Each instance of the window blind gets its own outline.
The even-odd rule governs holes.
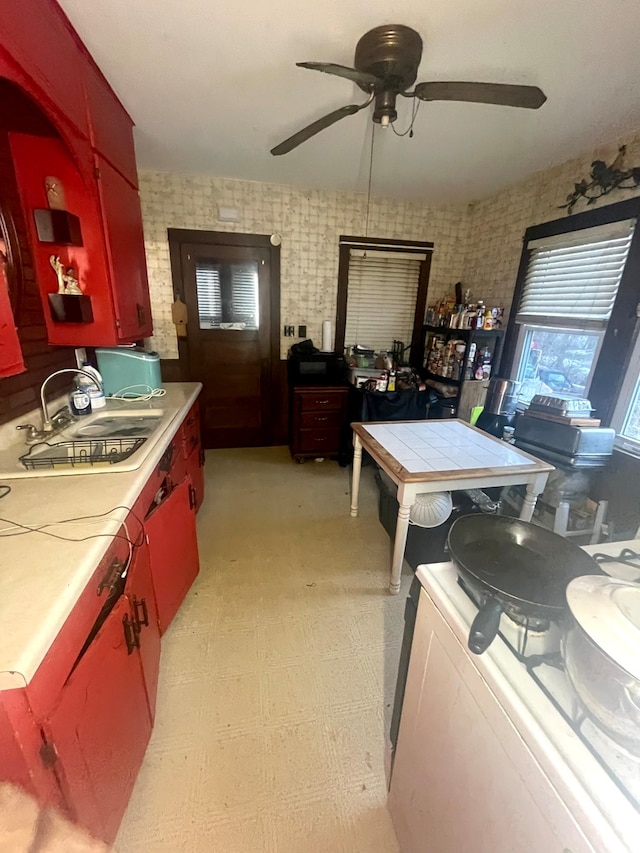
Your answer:
[[[535,323],[547,326],[568,326],[583,329],[604,329],[610,317],[626,261],[636,220],[628,220],[603,226],[529,242],[527,247],[531,252],[522,295],[516,319],[516,323]]]
[[[220,263],[203,259],[198,259],[196,265],[196,280],[198,311],[201,329],[217,325],[222,321],[222,308],[220,278]]]
[[[394,340],[411,341],[413,330],[421,264],[427,256],[423,253],[389,252],[371,249],[352,249],[350,251],[348,279],[347,310],[345,333],[345,345],[359,345],[379,350],[390,350]]]
[[[202,258],[196,262],[196,284],[199,316],[201,328],[209,328],[218,326],[223,322],[246,323],[248,327],[258,328],[259,320],[259,292],[258,269],[256,262],[232,264],[229,269],[225,270],[226,282],[224,299],[222,282],[221,263],[214,260]],[[227,299],[228,283],[230,274],[230,295]]]

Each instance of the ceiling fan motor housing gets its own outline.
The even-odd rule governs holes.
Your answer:
[[[373,86],[375,97],[373,121],[377,123],[392,123],[397,119],[396,98],[398,93],[407,89],[415,82],[422,53],[422,40],[418,33],[406,26],[394,24],[377,27],[366,33],[357,43],[354,61],[354,66],[357,70],[367,72],[379,78],[380,83]],[[371,92],[371,87],[359,84],[364,91]]]
[[[381,79],[384,88],[398,93],[407,89],[415,82],[422,53],[422,40],[418,33],[404,25],[392,24],[377,27],[368,32],[358,40],[355,53],[354,67],[358,70],[370,73]],[[365,91],[371,90],[364,85],[360,87]]]

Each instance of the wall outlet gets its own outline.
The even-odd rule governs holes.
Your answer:
[[[307,334],[307,329],[306,325],[299,325],[298,328],[298,337],[302,338],[306,338]]]
[[[295,332],[295,327],[292,325],[285,325],[284,328],[284,336],[289,337],[290,337],[294,336]]]
[[[76,364],[78,368],[81,368],[83,364],[87,361],[87,356],[86,349],[82,347],[75,349],[75,354]]]

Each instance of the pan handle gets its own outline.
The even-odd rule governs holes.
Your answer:
[[[471,626],[468,642],[469,649],[475,654],[482,654],[489,646],[497,634],[499,627],[501,613],[503,612],[502,605],[498,599],[494,597],[489,597],[477,614]]]

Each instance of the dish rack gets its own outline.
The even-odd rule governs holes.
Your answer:
[[[66,466],[74,467],[87,465],[94,466],[100,464],[116,464],[129,458],[144,444],[146,438],[134,438],[97,438],[68,441],[52,444],[45,442],[32,445],[27,453],[20,457],[20,461],[27,470],[50,469]],[[43,446],[50,450],[42,450]]]

